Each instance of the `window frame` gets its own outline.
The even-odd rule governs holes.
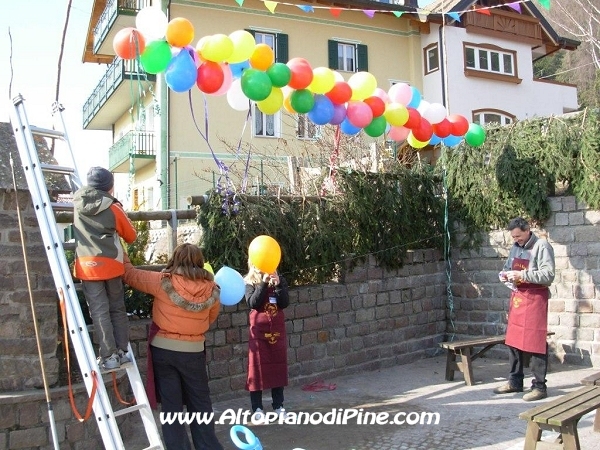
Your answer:
[[[495,45],[487,44],[476,44],[467,42],[463,42],[463,63],[465,76],[484,78],[500,81],[512,82],[519,85],[522,81],[518,76],[517,51],[503,48]],[[512,68],[510,73],[505,72],[504,65],[506,56],[510,57]],[[498,55],[497,61],[499,65],[498,70],[494,70],[492,66],[494,59],[494,55]],[[468,51],[473,49],[473,66],[469,65]],[[482,53],[486,55],[485,60],[488,66],[482,68],[481,62]]]
[[[315,124],[310,120],[306,114],[296,114],[296,137],[301,140],[318,140],[321,136],[321,126]],[[304,132],[301,135],[301,126]]]
[[[368,71],[368,46],[357,41],[352,41],[347,39],[333,38],[328,40],[328,60],[330,69],[343,72],[354,73],[364,71]],[[353,51],[353,60],[355,64],[353,70],[348,70],[348,67],[340,68],[339,60],[340,54],[340,45],[343,46],[352,47]]]
[[[481,108],[483,109],[472,110],[472,122],[477,123],[483,126],[487,125],[491,123],[498,123],[496,122],[485,122],[485,115],[497,115],[501,117],[501,121],[500,126],[508,125],[516,121],[516,116],[506,111],[496,109],[492,108]],[[484,117],[483,124],[480,119],[480,116]]]
[[[275,139],[281,137],[281,110],[272,115],[268,115],[259,110],[256,102],[251,102],[252,112],[251,116],[252,122],[252,136],[258,138],[264,138]],[[269,117],[273,117],[273,136],[267,134],[268,125],[267,121]],[[256,125],[259,117],[262,123],[262,130],[264,130],[264,133],[258,134]]]
[[[427,75],[435,72],[440,70],[440,62],[439,47],[437,42],[430,44],[423,49],[424,74]],[[435,50],[437,66],[433,68],[430,64],[429,54]]]

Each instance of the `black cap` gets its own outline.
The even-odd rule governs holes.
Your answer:
[[[112,173],[106,169],[101,167],[96,166],[89,169],[87,176],[87,181],[88,185],[97,189],[107,192],[111,190],[114,184],[114,178]]]

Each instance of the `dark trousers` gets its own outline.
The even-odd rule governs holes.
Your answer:
[[[548,363],[548,351],[546,346],[546,354],[530,353],[528,354],[531,355],[530,362],[530,367],[534,378],[532,380],[532,389],[538,389],[546,392],[546,378]],[[523,369],[525,352],[510,346],[508,346],[509,352],[509,363],[510,367],[509,380],[510,385],[515,387],[522,388],[523,384],[524,374]]]
[[[275,410],[283,406],[284,398],[284,387],[271,388],[272,402],[272,406],[274,410]],[[264,408],[262,402],[262,390],[260,391],[251,391],[250,394],[252,411],[254,412],[258,408],[262,409],[264,412]]]
[[[162,412],[167,413],[183,412],[184,402],[188,413],[213,413],[208,384],[208,377],[206,367],[206,352],[196,352],[192,353],[167,350],[155,347],[151,347],[155,381],[160,399]],[[214,421],[209,424],[200,424],[195,420],[189,425],[195,450],[223,450],[223,446],[219,442],[215,433]],[[176,421],[173,424],[162,424],[163,438],[167,450],[191,450],[189,438],[184,424]]]

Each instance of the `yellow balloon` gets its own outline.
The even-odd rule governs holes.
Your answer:
[[[384,116],[388,123],[393,126],[401,126],[405,125],[409,118],[409,114],[407,109],[403,104],[399,103],[392,102],[387,104],[384,112]]]
[[[354,74],[349,78],[348,83],[352,89],[353,93],[351,99],[352,100],[363,100],[368,97],[371,96],[377,87],[377,80],[371,73],[362,71],[364,72],[358,72]]]
[[[280,110],[284,102],[284,97],[281,88],[273,87],[268,97],[264,100],[257,102],[257,106],[259,110],[265,114],[271,115],[275,113]]]
[[[217,34],[210,36],[202,43],[202,47],[197,49],[201,54],[204,59],[215,62],[222,62],[232,55],[234,48],[234,44],[229,36],[222,34]]]
[[[261,235],[253,239],[249,246],[248,252],[250,262],[262,272],[272,274],[277,268],[281,258],[281,250],[279,245],[275,239],[266,235]]]
[[[254,36],[246,30],[238,30],[231,33],[229,36],[233,44],[233,53],[225,60],[230,63],[239,63],[248,60],[251,56],[255,48],[256,44]]]
[[[205,261],[203,268],[209,272],[214,275],[214,271],[210,263],[206,262]]]
[[[417,140],[413,135],[411,130],[406,139],[407,143],[414,148],[419,149],[425,147],[429,142],[429,140],[425,142]]]
[[[318,67],[313,70],[313,80],[307,88],[312,92],[316,94],[324,94],[330,91],[335,85],[336,79],[334,72],[330,69],[326,67]]]

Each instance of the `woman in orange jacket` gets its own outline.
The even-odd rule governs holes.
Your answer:
[[[151,405],[156,406],[157,398],[161,403],[161,413],[182,413],[185,402],[188,414],[197,413],[209,415],[213,413],[208,384],[208,376],[206,367],[205,334],[218,315],[220,306],[220,290],[211,273],[204,269],[204,258],[200,248],[191,244],[178,245],[163,272],[152,272],[134,268],[126,256],[124,282],[133,288],[154,296],[152,316],[153,320],[148,341],[149,345],[148,360],[148,394]],[[201,424],[194,420],[189,422],[195,450],[223,450],[216,436],[213,422]],[[184,424],[177,420],[170,424],[162,424],[163,436],[167,450],[185,450],[191,448]]]

